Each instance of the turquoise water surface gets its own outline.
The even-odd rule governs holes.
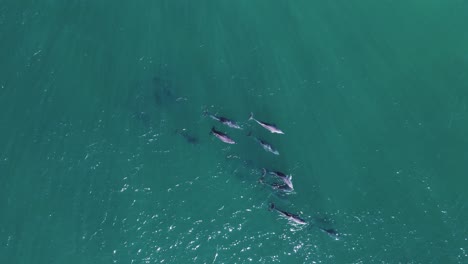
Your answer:
[[[116,1],[2,0],[0,10],[0,263],[431,263],[468,263],[468,138],[468,2],[460,0],[357,1],[323,0],[274,1],[268,0],[210,1],[178,0]],[[262,167],[291,174],[295,192],[281,195],[259,181]],[[231,129],[203,115],[204,110],[238,121],[244,130]],[[308,225],[295,225],[268,208],[271,202],[282,210],[301,216]],[[259,120],[277,124],[285,135],[272,134],[247,118],[252,111]],[[236,140],[236,145],[226,145],[208,133],[213,126]],[[253,138],[246,137],[249,132],[274,146],[281,155],[273,155],[263,150]],[[337,230],[339,240],[319,228]]]

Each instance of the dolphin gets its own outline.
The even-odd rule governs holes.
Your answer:
[[[292,177],[291,175],[287,175],[281,172],[277,171],[268,171],[267,169],[263,168],[263,176],[267,175],[265,174],[267,173],[274,176],[278,177],[292,190],[294,189],[293,185],[291,179],[292,181]]]
[[[320,230],[326,233],[331,237],[336,240],[339,240],[340,239],[340,235],[336,230],[331,228],[331,229],[324,228],[316,226],[320,229]]]
[[[329,220],[325,218],[321,217],[315,217],[314,224],[313,222],[312,227],[316,227],[317,228],[321,231],[325,233],[331,237],[336,240],[340,240],[341,236],[341,235],[336,229],[327,227],[325,226],[329,226]]]
[[[199,141],[197,137],[192,135],[187,132],[185,128],[183,129],[176,129],[174,133],[178,134],[184,138],[188,143],[193,144],[195,145],[199,143]]]
[[[253,113],[252,111],[249,118],[249,120],[253,120],[266,129],[272,133],[283,134],[285,133],[279,129],[275,126],[277,125],[267,123],[265,122],[260,121],[254,118]]]
[[[212,134],[220,140],[225,143],[230,144],[236,144],[236,142],[227,135],[219,131],[217,131],[213,126],[209,134]]]
[[[252,136],[254,139],[256,141],[263,147],[265,151],[270,152],[276,155],[279,155],[279,152],[270,144],[269,143],[254,136]],[[251,132],[249,132],[247,136],[251,136]]]
[[[306,221],[299,216],[295,214],[290,213],[277,208],[276,208],[274,203],[270,203],[269,210],[275,210],[283,217],[294,223],[302,225],[306,225],[307,223]]]
[[[234,121],[224,117],[214,115],[210,113],[206,110],[204,112],[205,117],[206,116],[208,116],[213,119],[229,127],[237,129],[243,129],[238,123]]]
[[[153,77],[152,82],[153,80],[153,96],[156,104],[159,105],[171,103],[176,101],[176,98],[172,90],[171,83],[167,80],[157,77]]]
[[[289,185],[284,184],[274,183],[266,182],[264,181],[264,177],[261,177],[259,180],[259,182],[266,185],[270,187],[274,190],[285,194],[293,192],[293,189],[288,186]]]

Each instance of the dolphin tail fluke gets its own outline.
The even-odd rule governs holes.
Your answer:
[[[249,120],[249,121],[254,119],[253,112],[251,112],[248,120]]]
[[[210,131],[209,133],[210,135],[214,133],[215,129],[215,127],[213,126]]]
[[[263,174],[262,173],[262,178],[265,177],[265,176],[267,172],[265,168],[262,168]]]
[[[252,134],[252,131],[249,131],[247,135],[249,138]]]

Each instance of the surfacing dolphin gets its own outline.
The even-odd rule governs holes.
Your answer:
[[[286,194],[292,193],[293,191],[293,189],[289,187],[289,186],[285,184],[273,183],[265,181],[263,175],[259,180],[259,182],[263,184],[268,186],[279,193]]]
[[[211,134],[213,135],[223,142],[229,144],[236,144],[236,142],[228,136],[228,135],[216,130],[213,126],[209,134]]]
[[[267,173],[274,176],[275,176],[279,178],[292,190],[294,189],[292,182],[292,177],[291,175],[287,175],[281,172],[277,171],[270,171],[264,168],[263,169],[263,178]]]
[[[290,213],[277,208],[276,207],[274,203],[270,203],[269,210],[275,210],[283,217],[294,223],[301,225],[305,225],[309,223],[307,222],[299,216],[295,214]],[[334,229],[330,229],[321,227],[313,224],[312,223],[309,227],[311,228],[315,226],[316,227],[320,230],[326,233],[330,236],[336,240],[339,240],[340,237],[338,232]]]
[[[270,203],[269,210],[275,210],[283,217],[294,223],[301,225],[306,225],[307,223],[306,221],[299,216],[295,214],[290,213],[277,208],[276,208],[274,203]]]
[[[249,132],[247,136],[252,136],[254,139],[256,141],[262,146],[265,151],[270,152],[276,155],[279,155],[279,153],[272,145],[267,142],[256,137],[251,135],[251,132]]]
[[[252,111],[249,118],[249,120],[253,120],[266,129],[272,133],[283,134],[285,133],[279,129],[276,125],[267,123],[265,122],[260,121],[254,118],[253,113]]]
[[[208,116],[214,120],[215,120],[229,127],[237,129],[243,129],[238,123],[232,120],[221,116],[217,116],[208,112],[206,109],[203,113],[206,116]]]

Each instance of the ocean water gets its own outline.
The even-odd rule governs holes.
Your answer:
[[[468,151],[468,33],[468,2],[461,0],[445,1],[419,0],[397,1],[250,1],[208,1],[178,0],[117,1],[1,0],[0,11],[0,263],[450,263],[468,263]],[[295,192],[283,196],[259,182],[262,167],[291,174]],[[281,209],[301,216],[309,225],[298,227],[268,208],[271,202]],[[244,130],[234,130],[202,115],[204,110],[239,121]],[[277,124],[286,134],[272,134],[248,119],[251,112],[260,120]],[[232,137],[238,144],[226,145],[208,133],[213,126]],[[281,155],[267,153],[249,136],[248,132],[271,143]],[[319,229],[334,229],[339,233],[338,240]]]

